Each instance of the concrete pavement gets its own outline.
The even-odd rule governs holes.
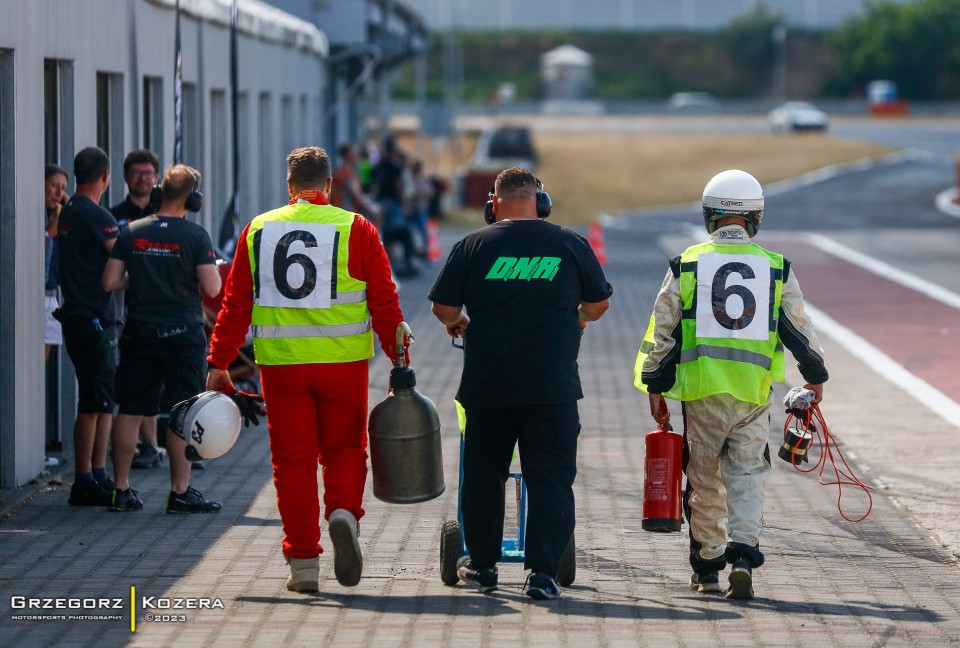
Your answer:
[[[235,449],[194,475],[194,486],[225,505],[220,515],[172,516],[162,512],[169,485],[167,469],[133,472],[132,479],[146,505],[142,512],[122,514],[66,506],[69,484],[44,486],[0,523],[0,644],[11,646],[219,646],[223,645],[346,646],[661,646],[797,646],[960,645],[960,569],[950,550],[931,537],[937,519],[918,518],[905,505],[896,481],[873,479],[892,458],[873,454],[875,435],[892,435],[914,405],[901,390],[870,392],[877,375],[825,339],[832,376],[823,410],[844,447],[870,468],[859,475],[876,488],[871,516],[857,525],[844,522],[836,509],[836,492],[776,459],[768,485],[763,544],[768,564],[755,572],[756,600],[738,603],[689,591],[685,535],[642,532],[643,435],[653,427],[642,396],[632,386],[632,366],[666,262],[666,254],[649,246],[649,234],[639,231],[607,235],[608,275],[615,289],[611,310],[585,333],[580,365],[586,397],[581,403],[582,429],[577,483],[577,579],[558,602],[533,602],[521,594],[525,574],[520,565],[501,564],[501,591],[485,596],[463,586],[445,587],[439,579],[439,530],[442,520],[456,518],[458,438],[452,401],[462,360],[430,313],[425,296],[437,267],[402,285],[404,310],[417,338],[411,352],[419,389],[438,405],[443,427],[446,492],[438,500],[405,507],[375,501],[369,483],[361,536],[365,562],[364,578],[355,589],[337,585],[329,553],[321,557],[321,593],[312,596],[287,592],[265,428],[244,430]],[[371,406],[384,397],[389,366],[381,354],[372,362]],[[939,491],[913,479],[903,479],[916,497],[939,502]],[[856,514],[866,503],[860,491],[844,491],[844,509]],[[943,479],[960,482],[959,468],[943,460],[936,465]],[[120,608],[81,609],[92,599],[118,599]],[[14,618],[38,616],[117,616],[104,620]],[[942,501],[939,515],[957,517],[955,501]],[[30,598],[64,608],[23,608]],[[780,414],[770,429],[773,443],[780,437]],[[452,234],[443,231],[442,244],[447,251]],[[872,411],[868,431],[858,424]]]

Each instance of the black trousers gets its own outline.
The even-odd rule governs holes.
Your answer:
[[[577,402],[543,405],[522,405],[467,410],[460,503],[467,551],[475,568],[491,568],[500,560],[504,525],[505,487],[515,444],[519,444],[521,467],[528,493],[528,510],[524,568],[556,575],[562,554],[574,532],[575,524],[575,504],[572,486],[576,476],[577,439],[580,429]]]

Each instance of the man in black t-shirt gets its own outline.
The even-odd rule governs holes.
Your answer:
[[[110,210],[121,228],[153,214],[156,210],[157,205],[152,205],[150,199],[153,188],[159,180],[160,160],[154,152],[146,149],[135,149],[127,154],[123,162],[124,180],[127,186],[127,195],[123,201],[111,207]],[[162,455],[158,447],[157,426],[157,417],[144,417],[141,423],[140,434],[144,442],[132,465],[136,468],[155,468],[160,466]]]
[[[117,363],[117,334],[121,318],[121,297],[105,292],[101,285],[102,273],[119,231],[117,224],[111,213],[97,204],[109,183],[109,160],[105,152],[96,147],[86,147],[76,154],[74,161],[74,173],[77,184],[76,192],[61,211],[57,233],[57,259],[63,304],[54,314],[61,323],[66,350],[76,370],[78,389],[77,417],[74,428],[75,462],[75,479],[68,502],[76,506],[105,506],[109,499],[109,488],[113,486],[107,476],[105,463],[114,406],[114,376]]]
[[[577,364],[582,326],[605,313],[612,290],[588,241],[573,231],[539,220],[537,210],[540,183],[529,171],[511,167],[497,177],[491,206],[496,222],[467,236],[455,245],[429,293],[433,312],[454,338],[464,337],[464,366],[457,398],[466,411],[461,493],[461,509],[468,555],[457,568],[461,579],[484,592],[497,588],[496,562],[501,558],[505,486],[514,446],[517,442],[530,501],[527,521],[525,567],[532,570],[526,594],[534,598],[557,598],[561,591],[555,580],[561,556],[573,534],[577,439],[580,428],[577,401],[583,397]]]
[[[157,415],[161,387],[172,402],[183,401],[203,391],[205,372],[206,339],[203,324],[201,290],[210,297],[219,294],[221,282],[210,237],[202,227],[184,219],[190,194],[199,193],[200,173],[189,166],[178,164],[167,168],[161,187],[162,198],[156,222],[132,232],[125,229],[117,240],[103,274],[103,288],[110,291],[127,290],[127,320],[120,342],[121,361],[117,374],[119,412],[112,436],[116,486],[111,490],[110,511],[139,511],[144,505],[129,484],[129,473],[142,417]],[[191,464],[185,455],[185,440],[173,433],[166,436],[171,474],[171,487],[166,510],[170,513],[218,512],[221,503],[206,500],[200,492],[189,486]]]
[[[150,201],[151,191],[159,179],[160,163],[158,156],[152,151],[145,149],[136,149],[127,154],[124,160],[124,180],[127,186],[127,195],[123,201],[109,208],[121,227],[131,222],[153,214],[156,209],[155,205],[151,206]]]

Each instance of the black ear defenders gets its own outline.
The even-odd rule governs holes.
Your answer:
[[[204,196],[198,176],[194,175],[194,186],[193,190],[185,202],[185,208],[191,212],[198,212],[202,209]]]
[[[549,217],[552,211],[552,201],[548,193],[544,191],[542,182],[536,178],[537,193],[536,194],[536,213],[538,218],[543,219]],[[489,199],[486,204],[484,212],[484,219],[487,224],[492,224],[496,222],[496,217],[493,208],[493,199],[495,192],[495,187],[491,187],[489,194]]]
[[[200,182],[196,175],[193,175],[194,181],[194,187],[187,199],[185,203],[185,210],[192,212],[198,212],[202,209],[204,196]],[[162,201],[162,185],[159,183],[152,187],[150,197],[150,207],[155,213],[158,209]]]

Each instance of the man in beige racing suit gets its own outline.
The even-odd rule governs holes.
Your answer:
[[[648,393],[652,416],[661,425],[670,421],[664,397],[682,400],[687,484],[683,500],[690,536],[691,587],[703,593],[720,593],[719,572],[731,563],[727,598],[753,598],[752,569],[761,566],[765,560],[759,546],[765,478],[771,468],[767,443],[770,421],[768,401],[773,380],[784,381],[784,345],[796,358],[800,372],[818,403],[828,375],[813,327],[804,309],[802,293],[789,261],[751,241],[761,223],[764,201],[761,185],[747,172],[732,170],[718,174],[706,185],[703,196],[703,212],[709,240],[689,248],[671,261],[635,366],[635,387]]]

